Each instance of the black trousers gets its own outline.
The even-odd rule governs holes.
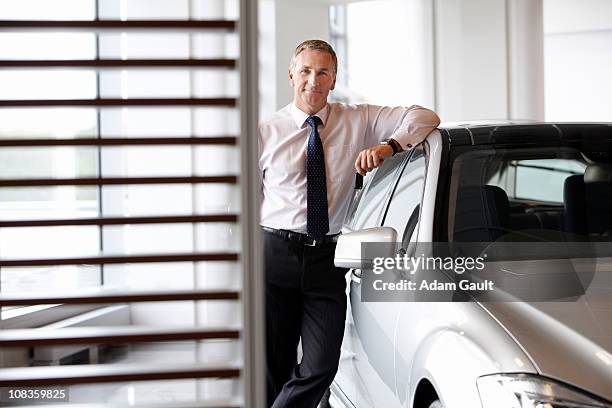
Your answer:
[[[267,389],[268,406],[276,408],[315,408],[337,372],[346,314],[345,269],[335,267],[333,263],[335,242],[312,247],[288,240],[264,230],[265,271],[266,275],[266,333]],[[300,365],[297,362],[297,347],[301,336],[303,355]]]

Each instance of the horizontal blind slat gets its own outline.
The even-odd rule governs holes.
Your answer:
[[[204,30],[227,31],[234,31],[237,26],[236,21],[230,20],[143,20],[136,20],[125,21],[115,20],[93,20],[87,21],[83,20],[79,21],[71,20],[0,20],[0,31],[31,30],[37,29],[70,30],[85,30],[89,31],[106,30],[120,31],[123,30],[147,30],[151,29],[160,30]]]
[[[67,186],[78,185],[82,186],[113,185],[144,184],[187,184],[212,183],[233,184],[237,184],[237,176],[229,175],[221,176],[202,176],[180,177],[141,177],[119,178],[107,177],[109,178],[85,178],[63,179],[0,179],[0,187],[17,187],[40,186]]]
[[[48,99],[0,100],[0,108],[37,107],[121,107],[125,106],[132,107],[141,106],[146,107],[163,106],[202,106],[225,107],[235,107],[237,104],[237,99],[233,98],[219,97],[217,98],[133,98],[129,99],[113,98],[72,99]]]
[[[240,299],[240,292],[235,290],[182,290],[154,291],[117,291],[110,293],[93,292],[63,293],[51,292],[53,293],[4,293],[0,294],[0,306],[17,306],[39,304],[101,304],[114,303],[137,302],[180,301],[213,300],[236,300]]]
[[[113,408],[195,408],[243,408],[244,406],[243,400],[239,398],[231,398],[233,399],[217,400],[203,400],[199,399],[194,402],[187,401],[187,402],[160,403],[132,404],[127,403],[123,404],[117,403],[113,403]],[[52,406],[54,408],[108,408],[109,404],[93,403],[75,403],[63,404],[55,402]],[[42,406],[40,405],[19,405],[20,408],[39,408]]]
[[[233,136],[219,136],[217,137],[156,137],[152,138],[146,137],[118,138],[112,137],[92,138],[70,139],[0,139],[0,147],[15,147],[30,146],[34,147],[73,146],[129,146],[133,145],[144,146],[148,145],[152,146],[161,145],[237,145],[237,137]]]
[[[109,344],[116,344],[140,342],[201,340],[212,339],[238,339],[241,331],[234,328],[162,328],[120,327],[104,326],[102,327],[74,327],[55,329],[17,329],[13,330],[7,329],[0,331],[0,347],[26,347],[77,344],[94,344],[98,343]]]
[[[189,365],[117,364],[99,365],[92,365],[44,366],[40,367],[8,368],[0,370],[0,386],[40,386],[58,384],[71,384],[117,382],[199,378],[236,378],[240,376],[241,369],[234,365],[218,365],[196,364]]]
[[[93,60],[0,60],[0,68],[71,68],[158,68],[162,67],[195,68],[223,68],[232,69],[236,67],[237,63],[235,59],[128,59],[124,60],[112,59],[95,59]]]
[[[209,215],[175,216],[123,217],[88,218],[72,219],[25,220],[0,221],[0,228],[5,227],[27,227],[60,226],[95,225],[118,225],[141,224],[189,223],[235,222],[239,221],[237,214],[211,214]]]
[[[104,256],[57,258],[21,259],[0,259],[0,267],[48,266],[71,265],[82,265],[86,264],[91,265],[119,264],[126,263],[155,263],[178,262],[217,261],[237,261],[239,257],[238,253],[226,252],[217,252],[215,253],[201,253],[171,254],[159,255],[161,254],[143,255]]]

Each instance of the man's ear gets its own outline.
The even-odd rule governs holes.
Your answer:
[[[336,77],[334,76],[333,82],[330,88],[330,90],[334,90],[335,89],[336,81]]]
[[[292,70],[291,69],[288,72],[288,76],[289,82],[293,88],[295,85],[293,78]]]

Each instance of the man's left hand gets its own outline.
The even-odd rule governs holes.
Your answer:
[[[388,145],[380,145],[362,150],[358,155],[355,162],[355,168],[358,173],[363,176],[368,172],[382,165],[384,159],[389,158],[393,156],[393,148]]]

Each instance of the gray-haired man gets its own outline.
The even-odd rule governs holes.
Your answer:
[[[363,175],[381,164],[384,159],[421,142],[439,123],[437,115],[430,110],[414,105],[407,108],[327,103],[327,97],[336,84],[337,59],[333,48],[322,40],[308,40],[299,45],[294,52],[289,71],[289,81],[294,90],[293,102],[274,114],[260,125],[259,146],[263,197],[261,219],[264,237],[266,288],[267,384],[269,405],[275,407],[315,407],[332,381],[337,371],[346,313],[345,270],[335,267],[333,263],[336,240],[349,204],[355,171]],[[301,363],[297,363],[297,345],[301,337],[303,356]]]

